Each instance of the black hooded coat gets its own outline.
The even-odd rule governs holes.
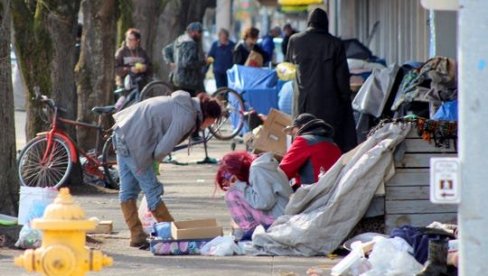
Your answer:
[[[331,35],[328,31],[328,20],[326,12],[320,9],[316,9],[310,14],[307,30],[293,35],[289,41],[286,61],[291,62],[298,65],[297,76],[298,96],[294,98],[294,109],[298,114],[305,113],[310,113],[330,124],[335,130],[334,140],[344,153],[357,146],[357,140],[351,103],[350,76],[344,47],[341,40]]]

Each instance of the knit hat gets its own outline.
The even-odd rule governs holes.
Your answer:
[[[309,27],[313,27],[318,29],[322,29],[328,31],[328,18],[327,14],[323,9],[317,8],[309,15],[308,21],[308,25]]]
[[[203,30],[202,24],[199,22],[193,22],[189,24],[186,29],[188,32],[195,31],[202,32]]]
[[[288,132],[292,130],[294,127],[298,127],[299,128],[309,122],[315,119],[317,119],[313,114],[307,113],[303,113],[299,115],[293,120],[292,125],[288,126],[282,130],[285,132]]]
[[[334,128],[330,125],[321,119],[313,119],[300,127],[297,133],[297,135],[301,135],[309,133],[321,134],[323,136],[332,138],[334,135]]]

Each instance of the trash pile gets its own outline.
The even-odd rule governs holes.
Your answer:
[[[444,121],[457,122],[457,64],[455,60],[444,57],[438,56],[421,63],[415,62],[406,63],[400,66],[394,64],[384,68],[375,68],[362,84],[352,103],[356,118],[356,127],[359,141],[365,140],[370,129],[380,121],[387,118],[402,118],[408,115],[414,115],[421,118],[437,121]]]
[[[380,234],[370,233],[358,235],[345,243],[343,246],[351,251],[345,258],[332,268],[331,275],[336,276],[344,275],[359,276],[411,275],[457,275],[458,257],[457,235],[456,226],[434,222],[427,227],[414,227],[407,225],[394,229],[389,237]]]

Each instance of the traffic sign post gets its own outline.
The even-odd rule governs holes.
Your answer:
[[[430,158],[430,200],[432,203],[443,204],[456,204],[460,203],[460,166],[458,158]]]

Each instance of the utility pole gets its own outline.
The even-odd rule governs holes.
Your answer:
[[[461,165],[461,202],[459,206],[460,262],[459,275],[469,276],[474,275],[487,275],[488,267],[488,173],[487,165],[488,149],[486,144],[488,133],[488,22],[488,1],[474,0],[460,0],[458,28],[459,32],[458,52],[459,62],[459,157]]]
[[[224,28],[228,30],[232,33],[232,30],[230,30],[231,24],[231,0],[217,0],[216,11],[216,29],[217,33],[221,28]]]

